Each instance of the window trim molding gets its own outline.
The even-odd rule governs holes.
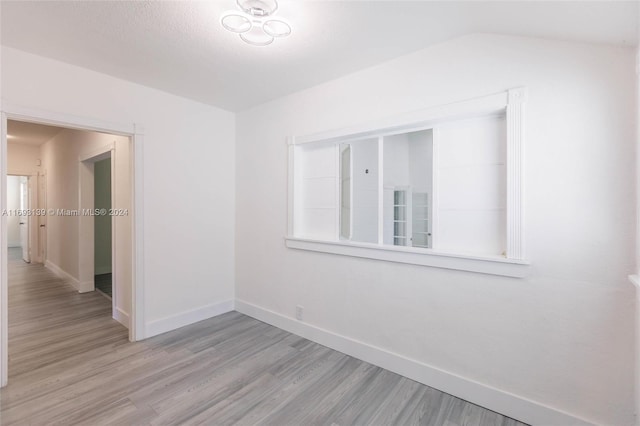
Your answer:
[[[285,238],[287,247],[292,248],[422,265],[517,277],[525,277],[529,264],[525,256],[525,238],[524,219],[525,107],[528,96],[527,87],[518,87],[509,90],[481,97],[420,110],[355,126],[307,135],[288,137],[288,232]],[[296,211],[295,200],[302,195],[296,184],[296,146],[312,143],[334,143],[380,137],[428,129],[445,122],[495,113],[506,113],[507,137],[507,207],[506,233],[507,237],[507,256],[477,256],[460,253],[447,253],[426,249],[397,248],[397,247],[340,240],[316,240],[295,236]]]
[[[469,254],[441,252],[429,249],[355,242],[318,240],[295,237],[285,237],[285,245],[289,248],[355,257],[441,268],[520,278],[526,277],[529,270],[529,262],[525,260],[508,259],[500,256],[481,256]]]
[[[525,259],[524,206],[524,153],[525,125],[524,121],[527,92],[525,88],[508,90],[508,100],[506,112],[507,128],[507,244],[506,252],[509,259]]]

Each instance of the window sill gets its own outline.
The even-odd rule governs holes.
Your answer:
[[[294,237],[285,237],[285,243],[288,248],[320,252],[348,256],[410,264],[504,276],[520,278],[527,276],[529,269],[529,261],[509,259],[499,256],[481,256],[456,254],[437,252],[427,249],[420,249],[408,247],[383,246],[367,243],[358,243],[342,241],[325,241]]]

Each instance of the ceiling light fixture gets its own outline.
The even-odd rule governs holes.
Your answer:
[[[291,27],[288,23],[281,19],[272,17],[278,9],[278,4],[276,0],[235,0],[241,11],[230,11],[224,14],[221,19],[222,26],[229,31],[238,34],[241,39],[249,44],[257,46],[265,46],[271,44],[275,38],[285,37],[291,34]]]

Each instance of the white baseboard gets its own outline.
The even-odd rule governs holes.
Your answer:
[[[60,267],[54,263],[49,260],[46,260],[44,266],[56,275],[64,280],[68,282],[75,288],[80,292],[80,284],[78,280]]]
[[[89,281],[79,282],[77,287],[79,292],[82,293],[90,292],[95,290],[95,282],[93,280]]]
[[[145,329],[145,338],[149,338],[188,325],[226,313],[234,310],[234,300],[228,300],[219,303],[211,304],[161,319],[148,322]]]
[[[259,320],[346,354],[391,371],[465,400],[529,424],[538,425],[589,425],[594,423],[554,408],[460,376],[400,355],[314,326],[240,300],[236,299],[234,308],[239,312]]]
[[[114,312],[113,313],[113,319],[114,319],[120,323],[128,329],[130,324],[129,319],[129,314],[128,314],[120,309],[121,308],[116,308]]]
[[[635,320],[636,324],[635,331],[635,354],[636,356],[634,377],[635,389],[634,401],[635,409],[635,425],[640,426],[640,364],[638,361],[638,355],[640,355],[640,274],[629,275],[628,278],[635,288],[636,302],[635,300],[636,308],[636,313]]]

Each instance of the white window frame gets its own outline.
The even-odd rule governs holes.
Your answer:
[[[360,126],[309,135],[290,137],[288,141],[288,234],[285,238],[286,246],[290,248],[403,263],[522,278],[528,274],[529,264],[525,255],[524,206],[524,140],[525,136],[524,117],[527,95],[525,86],[495,94],[418,111]],[[302,195],[296,181],[296,157],[300,150],[296,148],[309,143],[334,143],[417,131],[431,128],[443,122],[496,113],[505,113],[507,126],[507,186],[506,256],[481,256],[443,252],[430,249],[383,245],[380,234],[378,244],[339,240],[316,240],[294,236],[296,216],[295,200]],[[437,196],[437,176],[434,176],[434,197]],[[339,191],[335,205],[339,206]],[[438,147],[434,140],[434,151]]]

